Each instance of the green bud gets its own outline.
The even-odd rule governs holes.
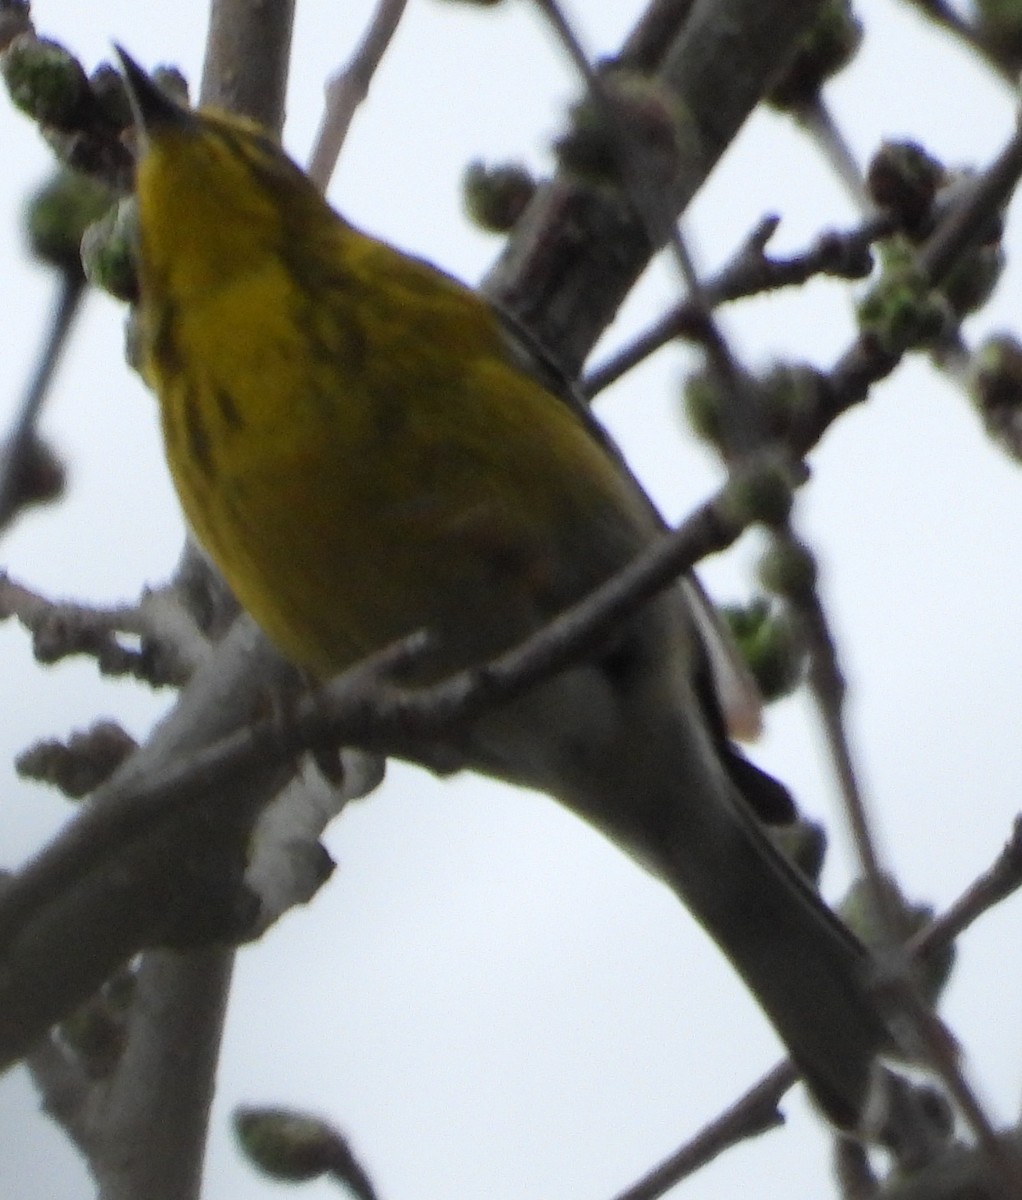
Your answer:
[[[725,489],[725,502],[733,519],[743,525],[758,523],[774,528],[785,523],[790,513],[793,501],[793,484],[790,470],[779,462],[760,465],[755,469],[732,476]]]
[[[978,310],[989,300],[1001,278],[1006,262],[1002,244],[998,243],[975,246],[961,256],[941,284],[940,290],[957,317],[962,318]]]
[[[2,70],[12,103],[39,123],[61,129],[72,129],[81,123],[83,109],[90,105],[92,98],[88,80],[78,60],[63,45],[51,40],[38,38],[32,33],[22,33],[13,40],[2,56]]]
[[[132,124],[133,116],[123,78],[119,71],[110,63],[101,63],[90,76],[89,83],[97,109],[111,129],[124,130]]]
[[[336,1133],[328,1123],[320,1118],[284,1109],[264,1108],[238,1109],[234,1117],[235,1131],[244,1152],[253,1163],[273,1178],[294,1182],[308,1181],[322,1176],[333,1168],[336,1155]]]
[[[561,168],[582,179],[596,183],[617,183],[621,179],[614,139],[596,117],[596,106],[590,101],[583,101],[571,109],[571,128],[555,140],[553,148]]]
[[[763,597],[758,597],[746,606],[723,606],[721,613],[733,633],[742,656],[752,672],[764,700],[773,701],[789,694],[802,682],[805,666],[805,651],[789,612]]]
[[[110,208],[102,219],[92,224],[86,231],[81,242],[81,257],[86,276],[91,284],[126,302],[135,302],[138,297],[136,250],[138,239],[137,208],[133,197],[126,197]]]
[[[181,104],[186,107],[190,104],[189,89],[187,80],[179,68],[169,65],[159,65],[152,72],[152,79],[159,89]]]
[[[894,213],[902,227],[910,232],[925,233],[933,203],[939,188],[946,182],[946,171],[942,164],[930,155],[917,143],[910,141],[884,141],[871,160],[867,173],[867,185],[870,196],[878,206]]]
[[[969,394],[987,432],[1014,460],[1022,462],[1022,344],[1010,334],[1000,334],[988,339],[973,356],[968,379]]]
[[[774,538],[762,557],[759,566],[759,576],[761,584],[767,591],[780,596],[796,600],[811,594],[817,583],[817,566],[814,556],[808,547],[789,538]]]
[[[856,54],[863,37],[863,26],[852,10],[849,0],[827,0],[809,31],[797,49],[780,80],[775,83],[767,98],[768,104],[785,111],[799,108],[812,101],[826,81],[849,64]]]
[[[721,448],[723,433],[723,407],[726,402],[726,396],[715,373],[704,368],[693,372],[685,378],[683,389],[683,409],[689,425],[697,436],[716,448]]]
[[[845,897],[837,907],[838,912],[852,930],[868,948],[880,950],[884,947],[884,937],[890,933],[882,923],[872,887],[863,879],[854,883]],[[934,915],[933,907],[923,904],[910,904],[892,878],[884,880],[885,895],[884,900],[885,915],[893,917],[899,928],[895,931],[904,942],[930,924]],[[944,944],[917,959],[918,981],[927,1000],[932,1003],[936,1001],[947,982],[954,964],[955,950],[953,944]]]
[[[66,489],[67,471],[64,463],[53,448],[36,435],[20,452],[17,473],[7,508],[0,516],[0,525],[9,520],[14,512],[31,505],[43,505],[60,498]],[[4,442],[0,447],[0,458],[7,453],[8,443]]]
[[[885,351],[897,355],[937,340],[953,319],[949,304],[940,291],[932,287],[915,265],[914,257],[904,258],[900,247],[885,247],[886,266],[878,282],[866,293],[857,306],[858,323],[863,334],[875,338]]]
[[[816,411],[825,379],[821,372],[807,363],[777,363],[760,379],[758,393],[766,434],[776,440],[782,440],[793,428],[797,429],[805,419]]]
[[[505,233],[512,229],[534,194],[537,186],[532,174],[523,165],[512,163],[489,166],[477,160],[469,164],[464,173],[462,183],[464,205],[467,213],[477,226],[488,232]]]
[[[756,596],[747,604],[726,604],[717,606],[729,629],[736,639],[740,648],[744,650],[745,639],[756,637],[763,624],[770,618],[770,601],[762,596]]]
[[[272,1177],[283,1181],[303,1182],[328,1174],[334,1180],[342,1183],[357,1200],[378,1200],[373,1185],[342,1134],[321,1118],[289,1110],[268,1108],[237,1109],[234,1118],[235,1130],[243,1150],[253,1163]]]
[[[649,181],[665,184],[675,176],[679,164],[690,151],[694,135],[690,119],[674,95],[656,80],[634,71],[617,69],[604,71],[603,86],[606,102],[588,95],[572,107],[570,129],[553,144],[562,169],[596,184],[621,184],[622,153],[628,153],[631,164]],[[613,105],[613,116],[607,112],[607,104]]]
[[[26,224],[30,249],[35,257],[68,273],[79,277],[83,275],[80,247],[85,230],[111,208],[112,195],[104,185],[87,176],[62,168],[30,198],[26,213]]]

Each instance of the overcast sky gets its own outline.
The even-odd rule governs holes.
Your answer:
[[[349,810],[327,836],[340,868],[315,902],[240,954],[214,1116],[206,1195],[255,1200],[276,1190],[238,1160],[227,1123],[238,1102],[288,1103],[325,1112],[347,1130],[386,1200],[607,1200],[725,1106],[780,1056],[777,1041],[722,959],[666,890],[548,800],[467,778],[446,783],[397,765],[379,793]],[[851,686],[854,743],[887,858],[914,896],[944,906],[994,857],[1018,808],[1021,773],[1018,531],[1022,476],[988,441],[962,395],[920,362],[907,363],[813,453],[813,479],[800,499],[799,524],[816,547]],[[461,212],[457,181],[470,158],[524,158],[541,171],[576,83],[525,0],[489,12],[415,0],[346,150],[330,196],[352,219],[474,282],[493,258],[498,244],[470,228]],[[126,599],[170,572],[183,536],[156,432],[154,402],[123,364],[122,311],[110,300],[92,296],[43,423],[72,468],[67,501],[23,520],[5,540],[0,565],[43,591],[99,601]],[[947,163],[987,164],[1013,131],[1013,96],[894,0],[861,0],[869,35],[859,62],[828,93],[836,116],[863,161],[883,137],[912,135]],[[9,761],[25,745],[113,713],[139,738],[168,701],[129,684],[98,681],[90,664],[38,668],[20,629],[0,627],[6,672],[0,747],[2,865],[15,865],[69,815],[62,800],[17,780]],[[797,129],[763,114],[751,121],[700,197],[687,224],[701,265],[717,267],[766,211],[782,215],[777,248],[800,249],[824,226],[854,223],[851,207]],[[962,1039],[976,1086],[998,1120],[1014,1119],[1020,1091],[1022,1024],[1016,900],[970,930],[943,1010]],[[719,474],[679,421],[678,393],[688,353],[671,347],[616,388],[599,409],[669,518],[679,518],[713,489]],[[6,167],[0,179],[0,266],[6,294],[1,406],[15,407],[52,300],[53,279],[25,259],[17,226],[23,195],[48,172],[47,150],[27,120],[0,111]],[[197,83],[206,23],[202,2],[37,0],[36,25],[95,66],[116,38],[144,65],[174,61]],[[788,354],[828,367],[852,338],[850,295],[840,285],[820,283],[800,293],[742,305],[725,318],[739,354],[753,368]],[[90,1195],[86,1174],[64,1138],[39,1115],[28,1083],[16,1072],[0,1081],[0,1193],[23,1200]],[[798,1097],[790,1098],[790,1127],[732,1152],[687,1187],[704,1200],[734,1196],[736,1189],[817,1198],[829,1140]],[[807,706],[797,698],[770,710],[768,734],[755,752],[834,833],[824,890],[839,897],[852,872],[832,786]],[[324,77],[345,58],[369,11],[368,0],[342,5],[300,2],[285,143],[300,161],[312,143]],[[595,53],[615,48],[635,11],[617,0],[577,3],[581,36]],[[678,294],[671,271],[654,267],[608,337],[607,346],[646,323]],[[747,543],[705,573],[724,599],[748,594],[756,548]],[[1021,280],[1015,268],[968,336],[1017,323]],[[1018,220],[1008,221],[1008,253],[1019,240]],[[313,1184],[310,1198],[337,1194]]]

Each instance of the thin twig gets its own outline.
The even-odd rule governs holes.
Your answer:
[[[881,963],[887,968],[883,982],[889,987],[900,1014],[909,1020],[917,1046],[913,1046],[937,1074],[959,1106],[966,1121],[990,1157],[992,1167],[1000,1174],[1005,1200],[1015,1194],[1011,1171],[992,1123],[967,1080],[958,1058],[954,1039],[921,994],[907,966],[905,939],[870,825],[853,762],[844,718],[845,682],[838,661],[836,647],[816,589],[796,602],[806,631],[810,658],[809,683],[853,838],[859,862],[871,891],[881,947]]]
[[[1022,886],[1022,815],[1015,819],[1011,835],[995,861],[947,910],[912,937],[906,948],[912,956],[922,956],[933,949],[949,945],[981,916]]]
[[[818,705],[827,743],[863,870],[872,890],[884,939],[892,950],[903,942],[896,924],[894,906],[888,902],[880,864],[858,786],[844,724],[845,689],[827,622],[815,590],[800,598],[810,649],[810,686]],[[721,449],[729,461],[738,461],[763,441],[764,430],[750,383],[719,329],[678,226],[672,222],[667,238],[686,284],[700,334],[710,362],[728,397]],[[605,86],[590,65],[556,0],[536,0],[583,78],[593,100],[600,109],[618,157],[625,193],[637,210],[653,245],[663,240],[657,208],[646,187],[647,171]],[[927,1048],[927,1054],[960,1103],[977,1136],[994,1152],[997,1145],[991,1126],[946,1047],[947,1038],[938,1039],[937,1022],[914,993],[903,1001]],[[869,209],[856,165],[821,101],[803,113],[804,121],[815,133],[861,208]],[[779,539],[791,538],[790,533],[780,532]]]
[[[326,89],[326,106],[310,158],[307,174],[320,190],[325,192],[333,173],[355,112],[368,95],[369,87],[403,15],[408,0],[378,0],[369,28],[347,64],[329,80]]]
[[[14,616],[33,634],[33,648],[38,660],[49,665],[75,655],[93,656],[103,674],[114,676],[130,675],[156,686],[184,683],[210,651],[210,644],[178,599],[177,590],[174,586],[146,591],[137,603],[106,608],[49,599],[0,571],[0,620]],[[138,648],[121,642],[124,635],[141,641]]]
[[[116,964],[154,937],[154,923],[170,920],[164,892],[176,877],[174,859],[155,836],[173,818],[200,820],[203,803],[215,796],[216,820],[231,828],[265,806],[294,770],[295,756],[303,749],[347,744],[435,763],[445,741],[456,748],[458,726],[564,667],[627,614],[703,556],[732,542],[744,525],[727,490],[591,596],[496,661],[425,689],[407,690],[383,682],[412,657],[428,654],[430,647],[415,639],[362,664],[312,697],[297,703],[286,724],[274,717],[239,728],[223,711],[201,719],[183,714],[130,759],[60,836],[0,888],[0,1062],[11,1061],[84,996],[77,979],[94,988]],[[231,661],[244,662],[250,627],[242,620],[197,673],[190,687],[214,705],[221,690],[233,687]],[[72,932],[76,921],[95,923],[101,916],[110,927],[98,929],[104,953],[117,958],[105,966],[83,931]],[[49,938],[58,936],[77,950],[54,957],[43,952]],[[46,1002],[29,995],[46,963]],[[210,745],[210,736],[219,730],[226,735]]]
[[[903,940],[871,831],[851,754],[845,726],[846,683],[838,661],[837,652],[823,606],[814,588],[809,594],[799,597],[796,602],[805,632],[810,658],[809,685],[821,722],[825,740],[851,830],[860,866],[871,888],[882,924],[883,940],[890,946],[902,945]]]
[[[897,997],[901,1010],[910,1020],[922,1046],[926,1063],[933,1069],[958,1106],[966,1124],[975,1135],[979,1146],[987,1157],[991,1171],[991,1184],[996,1200],[1018,1200],[1022,1193],[1022,1165],[1001,1139],[975,1091],[968,1080],[960,1059],[958,1044],[952,1033],[908,977],[903,975],[896,980]]]
[[[798,1072],[789,1059],[779,1062],[742,1096],[665,1160],[632,1186],[616,1196],[613,1200],[656,1200],[711,1159],[734,1144],[774,1127],[781,1120],[776,1109],[785,1093],[798,1082]],[[946,947],[992,907],[1022,886],[1022,816],[1015,821],[1010,838],[992,865],[977,878],[947,910],[935,918],[906,943],[906,952],[916,958]]]
[[[582,657],[604,635],[703,557],[729,546],[745,527],[735,516],[727,488],[599,588],[541,628],[529,638],[486,665],[466,669],[432,686],[410,689],[396,686],[391,680],[430,656],[429,638],[413,637],[366,659],[315,694],[298,703],[284,724],[278,715],[253,723],[170,765],[162,775],[149,775],[115,802],[95,803],[25,872],[8,880],[0,895],[0,945],[6,940],[12,919],[37,901],[26,889],[26,875],[37,872],[44,856],[50,872],[60,863],[59,881],[51,876],[40,896],[82,869],[92,869],[94,855],[139,832],[165,812],[192,805],[203,792],[262,762],[283,762],[305,748],[340,743],[372,750],[399,751],[412,758],[433,742],[451,738],[464,723],[517,696]]]
[[[0,451],[0,529],[6,526],[18,512],[23,502],[23,481],[30,457],[36,444],[36,425],[62,354],[67,343],[86,290],[84,275],[64,271],[48,331],[41,349],[36,369],[27,389],[21,408]]]
[[[1011,197],[1022,176],[1022,133],[1017,126],[1014,134],[991,165],[963,188],[963,194],[958,203],[952,205],[926,242],[918,256],[918,265],[934,285],[943,281],[962,256],[982,239],[989,228],[989,221],[999,215]]]
[[[858,211],[865,217],[870,217],[875,207],[866,189],[861,169],[847,140],[841,131],[821,93],[817,92],[813,99],[800,105],[793,115],[798,122],[807,132],[844,187],[847,194]]]
[[[975,26],[964,18],[954,7],[943,0],[913,0],[914,6],[935,23],[954,35],[961,43],[978,56],[1014,91],[1018,85],[1018,64],[1007,60],[998,54]]]
[[[722,1114],[708,1124],[673,1154],[628,1188],[616,1196],[613,1200],[657,1200],[680,1182],[696,1172],[723,1152],[742,1141],[784,1124],[784,1119],[777,1108],[781,1098],[798,1080],[797,1070],[789,1060],[778,1064]]]
[[[766,216],[749,234],[736,253],[720,272],[702,283],[704,302],[714,307],[722,303],[802,284],[818,275],[830,275],[844,279],[862,279],[872,268],[870,245],[895,231],[895,219],[881,213],[849,231],[830,231],[821,235],[807,251],[783,259],[766,255],[767,244],[779,225],[779,217]],[[595,396],[661,347],[678,337],[694,337],[699,316],[690,300],[683,300],[659,319],[647,330],[588,373],[582,383],[582,390],[587,397]]]

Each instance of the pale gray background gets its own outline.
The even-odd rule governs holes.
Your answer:
[[[286,1102],[323,1111],[347,1129],[387,1200],[604,1200],[684,1139],[779,1057],[777,1042],[724,963],[666,891],[547,800],[470,779],[445,784],[396,765],[381,793],[345,814],[328,836],[341,868],[310,910],[292,914],[261,944],[241,952],[219,1085],[206,1195],[256,1198],[275,1191],[238,1161],[226,1124],[235,1102]],[[837,425],[817,452],[799,516],[823,555],[824,583],[853,687],[852,724],[863,775],[889,859],[914,894],[944,905],[993,857],[1018,807],[1022,760],[1017,602],[1022,586],[1017,548],[1022,476],[990,446],[961,396],[921,364],[910,363],[861,410]],[[522,156],[542,169],[575,82],[530,6],[520,0],[491,13],[416,0],[354,132],[330,196],[356,221],[474,281],[498,244],[467,227],[456,182],[470,157]],[[181,544],[181,524],[164,470],[151,399],[122,363],[121,309],[92,297],[44,423],[73,468],[68,502],[22,521],[0,551],[0,565],[48,592],[115,601],[166,575]],[[885,136],[914,135],[948,162],[986,162],[1011,134],[1012,95],[893,0],[861,0],[873,35],[856,67],[829,92],[836,113],[862,158]],[[61,800],[16,780],[9,762],[26,743],[114,713],[140,737],[167,701],[128,684],[97,681],[90,664],[40,670],[20,629],[0,626],[5,673],[0,752],[2,861],[15,864],[68,815]],[[784,215],[777,247],[801,248],[823,224],[853,221],[847,201],[792,126],[766,114],[754,119],[714,176],[688,222],[702,264],[717,266],[766,210]],[[1021,1020],[1017,901],[970,931],[944,1008],[968,1051],[971,1076],[998,1119],[1013,1119],[1019,1099]],[[686,352],[671,348],[615,389],[599,407],[669,517],[678,518],[711,490],[718,475],[678,421],[677,394]],[[53,294],[51,278],[25,261],[15,226],[23,193],[48,171],[48,153],[28,121],[3,111],[0,258],[5,300],[2,405],[14,407]],[[145,65],[174,60],[197,83],[206,21],[202,2],[38,0],[36,23],[95,65],[116,37]],[[803,293],[741,306],[725,322],[746,362],[761,366],[781,352],[829,365],[851,337],[849,298],[840,286],[819,283]],[[828,1141],[799,1098],[789,1101],[790,1127],[733,1152],[688,1186],[688,1194],[721,1199],[740,1189],[795,1198],[819,1196]],[[38,1114],[27,1082],[16,1072],[0,1082],[0,1193],[23,1200],[90,1195],[91,1187],[67,1142]],[[792,785],[807,809],[836,825],[825,890],[836,897],[851,877],[846,842],[808,708],[799,699],[774,708],[758,757]],[[349,52],[370,4],[300,3],[286,145],[301,160],[312,142],[323,79]],[[615,47],[634,13],[618,0],[576,5],[581,34],[594,52]],[[609,345],[678,295],[670,270],[655,268],[629,303]],[[724,597],[746,592],[754,551],[747,543],[706,575]],[[1019,276],[1013,272],[970,335],[1018,320]],[[338,1194],[315,1184],[308,1197]]]

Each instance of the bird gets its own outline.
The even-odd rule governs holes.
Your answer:
[[[167,461],[189,527],[238,599],[282,653],[317,679],[329,679],[364,658],[424,629],[429,643],[414,682],[428,683],[481,664],[514,647],[623,569],[663,535],[664,522],[607,434],[508,318],[478,292],[437,268],[363,232],[338,214],[266,129],[213,108],[192,109],[163,91],[124,50],[116,46],[137,132],[138,338],[142,374],[158,400]],[[635,858],[675,894],[729,959],[784,1043],[823,1114],[843,1130],[858,1130],[890,1032],[875,996],[868,953],[767,835],[761,820],[793,815],[788,792],[739,753],[725,730],[691,582],[669,586],[574,663],[473,719],[453,739],[458,766],[548,794]]]

